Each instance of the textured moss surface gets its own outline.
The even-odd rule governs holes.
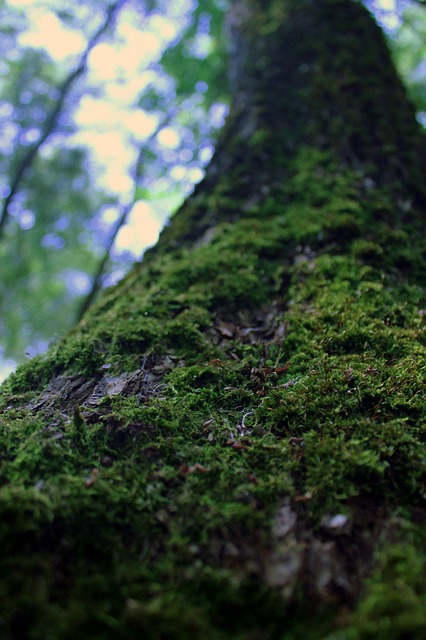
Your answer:
[[[9,378],[1,390],[0,537],[0,637],[52,640],[81,637],[108,638],[285,640],[296,639],[424,638],[425,628],[425,360],[425,235],[420,183],[412,192],[411,181],[391,169],[382,181],[361,162],[356,147],[343,159],[341,147],[311,139],[287,156],[280,143],[267,147],[272,159],[259,180],[254,163],[265,151],[263,135],[251,142],[255,150],[237,169],[238,130],[231,119],[220,163],[235,169],[214,179],[210,176],[172,222],[155,249],[89,313],[83,323],[42,358],[35,359]],[[269,3],[267,38],[274,30],[277,3]],[[326,13],[331,7],[352,7],[352,3],[316,2]],[[257,187],[243,192],[247,175]],[[371,24],[361,9],[356,19]]]

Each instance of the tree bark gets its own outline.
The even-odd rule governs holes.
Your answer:
[[[233,1],[228,24],[235,48],[231,68],[233,108],[206,177],[163,232],[158,243],[135,269],[88,312],[78,327],[46,355],[19,369],[3,387],[4,454],[0,497],[3,576],[0,585],[7,612],[2,619],[5,637],[181,638],[422,638],[426,626],[424,600],[424,370],[425,140],[392,65],[381,32],[361,4],[347,0]]]

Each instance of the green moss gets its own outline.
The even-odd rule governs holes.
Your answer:
[[[256,56],[252,85],[259,133],[247,140],[232,117],[225,133],[226,150],[217,152],[227,171],[216,179],[213,172],[178,213],[157,244],[121,283],[110,289],[79,326],[44,356],[30,361],[8,379],[1,391],[0,558],[1,638],[65,640],[77,637],[130,639],[140,635],[149,639],[318,640],[327,637],[343,619],[342,609],[307,607],[306,595],[316,592],[313,576],[295,589],[292,601],[266,577],[271,563],[294,545],[276,539],[274,524],[282,505],[289,505],[298,520],[295,535],[306,550],[314,542],[330,541],[321,523],[331,514],[346,514],[353,524],[353,535],[336,542],[357,568],[357,536],[381,547],[357,610],[345,620],[346,628],[329,637],[348,639],[420,637],[424,626],[424,531],[401,525],[422,516],[425,491],[425,349],[424,324],[425,246],[422,208],[400,206],[408,185],[420,194],[413,136],[416,131],[404,102],[401,119],[392,109],[404,101],[392,71],[383,84],[363,88],[350,64],[354,49],[377,81],[384,68],[381,45],[359,54],[359,43],[375,26],[364,26],[358,3],[332,1],[308,6],[299,1],[255,3],[260,16],[268,41]],[[307,40],[300,39],[300,16],[309,21],[323,17],[315,34],[326,35],[327,48],[310,39],[304,62],[311,89],[301,87],[300,66],[283,61],[286,91],[275,92],[272,105],[265,84],[286,49],[297,53]],[[50,402],[49,380],[71,375],[105,391],[125,373],[138,371],[132,390],[74,402],[72,393]],[[342,5],[351,19],[344,41],[349,50],[330,59],[331,42],[339,45],[337,22]],[[275,43],[282,14],[293,6],[299,18]],[[377,532],[365,524],[365,505],[377,511]],[[363,109],[371,116],[373,125],[364,131]],[[397,517],[398,540],[388,530]],[[406,169],[398,174],[396,148]],[[346,605],[358,594],[352,593],[337,601]],[[367,552],[361,574],[371,559]],[[309,107],[315,106],[315,125]]]
[[[415,258],[400,271],[400,236],[384,223],[375,229],[370,222],[386,199],[382,192],[360,205],[358,179],[351,171],[338,173],[329,156],[302,151],[295,165],[298,179],[272,191],[263,205],[251,208],[244,220],[220,224],[204,246],[150,258],[108,294],[77,329],[48,353],[23,367],[3,386],[2,407],[9,407],[3,429],[0,501],[4,510],[1,544],[14,552],[2,556],[3,576],[0,586],[7,613],[3,618],[3,637],[41,637],[69,638],[81,635],[130,638],[141,632],[147,637],[272,638],[307,636],[296,606],[292,615],[281,603],[279,591],[264,584],[257,554],[269,554],[272,521],[286,498],[315,532],[325,513],[350,513],[353,500],[366,499],[391,511],[420,505],[424,484],[425,367],[421,280],[409,281],[406,274],[415,272]],[[423,613],[418,574],[408,572],[418,556],[418,547],[384,548],[365,598],[343,638],[371,637],[389,632],[388,618],[399,632],[421,628]],[[113,396],[92,407],[82,405],[65,418],[60,413],[36,418],[20,405],[54,375],[75,372],[95,380],[140,368],[154,356],[170,358],[160,377],[137,396]],[[325,637],[331,624],[318,613],[314,638]],[[399,575],[400,591],[394,595],[391,576]],[[401,567],[402,548],[411,560]],[[28,611],[26,622],[18,621],[21,610]],[[384,249],[383,238],[396,237]]]
[[[393,545],[379,554],[378,567],[366,587],[367,595],[362,601],[358,611],[352,622],[356,629],[354,637],[385,639],[395,639],[403,637],[408,637],[419,640],[423,637],[426,626],[425,575],[426,559],[420,547],[410,544]]]
[[[404,543],[396,543],[380,550],[378,554],[376,568],[372,576],[366,581],[364,594],[356,613],[352,615],[347,629],[327,636],[327,640],[365,640],[374,638],[378,640],[408,638],[415,640],[423,639],[426,626],[425,577],[426,559],[421,537],[417,533],[414,537],[409,535],[410,540]]]

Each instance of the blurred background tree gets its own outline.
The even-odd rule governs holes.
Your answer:
[[[103,288],[118,280],[147,247],[154,244],[161,228],[203,175],[203,168],[210,160],[217,134],[227,114],[228,96],[226,69],[227,45],[222,22],[229,0],[136,0],[68,2],[61,0],[0,0],[0,33],[3,55],[0,65],[0,193],[2,199],[0,225],[0,379],[26,357],[45,350],[49,342],[71,327]],[[426,127],[426,10],[419,0],[365,0],[385,29],[398,67],[418,111],[419,121]]]

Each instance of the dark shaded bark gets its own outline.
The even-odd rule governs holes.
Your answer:
[[[292,157],[302,147],[330,150],[340,163],[357,171],[365,180],[391,188],[402,209],[407,195],[424,206],[426,195],[423,179],[426,153],[422,134],[412,105],[408,102],[404,88],[394,69],[383,35],[373,19],[366,19],[366,10],[355,2],[338,1],[327,3],[310,0],[297,1],[288,16],[286,8],[282,10],[283,22],[274,24],[264,3],[242,1],[233,3],[229,21],[235,44],[230,73],[234,97],[232,112],[214,158],[207,172],[207,176],[194,195],[219,187],[226,193],[228,183],[233,199],[238,195],[242,203],[263,200],[267,189],[291,176]],[[190,230],[187,235],[190,242],[203,230],[229,216],[229,211],[224,211],[222,216],[209,220],[209,214],[197,208],[196,219],[191,219],[185,206],[182,213]],[[263,38],[253,26],[262,24],[267,33]],[[167,231],[160,243],[169,241]]]

